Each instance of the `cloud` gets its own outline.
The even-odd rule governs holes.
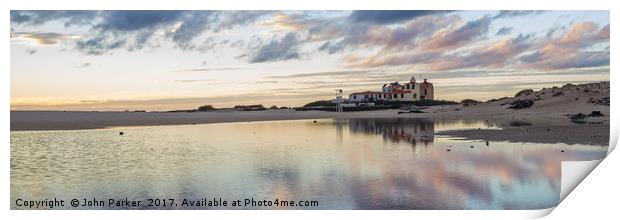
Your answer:
[[[562,35],[555,38],[551,38],[538,44],[539,49],[531,53],[521,56],[520,60],[524,66],[529,68],[548,69],[579,68],[609,65],[610,54],[609,51],[588,51],[583,49],[599,43],[609,43],[609,24],[601,28],[596,24],[591,22],[582,22],[574,24]]]
[[[173,72],[202,72],[219,71],[238,70],[244,69],[246,68],[231,67],[227,67],[225,68],[204,68],[188,69],[176,70]]]
[[[420,41],[425,41],[420,38],[428,38],[438,30],[451,26],[460,21],[459,16],[424,16],[405,23],[401,26],[389,28],[383,25],[373,25],[364,23],[360,24],[352,24],[345,27],[349,28],[343,32],[341,39],[331,40],[325,42],[317,49],[332,54],[342,51],[347,48],[353,49],[362,48],[382,48],[379,52],[383,54],[407,50],[417,47]]]
[[[461,26],[450,29],[443,30],[438,32],[433,35],[432,39],[427,42],[425,42],[423,48],[426,50],[443,50],[456,48],[473,41],[477,38],[487,33],[491,23],[492,19],[487,16],[481,18],[476,20],[470,21]]]
[[[90,34],[75,48],[79,51],[93,55],[101,55],[110,50],[125,48],[129,51],[139,50],[148,45],[155,47],[160,44],[155,42],[148,44],[153,40],[154,36],[158,36],[157,40],[163,39],[172,41],[176,47],[185,50],[195,50],[204,51],[214,48],[212,44],[206,45],[198,39],[205,36],[206,31],[216,32],[252,23],[262,16],[272,13],[272,11],[188,11],[168,10],[150,11],[121,10],[117,11],[11,11],[11,25],[34,26],[41,25],[48,22],[57,21],[65,22],[65,26],[76,25],[83,25],[89,28]],[[84,43],[103,42],[112,42],[123,42],[123,47],[114,47],[118,44],[97,44],[97,51],[88,50],[92,47],[85,47]]]
[[[103,21],[95,27],[105,31],[134,31],[144,29],[156,28],[160,26],[172,23],[179,20],[185,11],[127,11],[124,10],[120,11],[105,11],[102,18]]]
[[[433,10],[364,10],[360,11],[354,11],[350,14],[349,19],[355,22],[365,22],[377,24],[385,24],[396,23],[409,20],[415,18],[429,15],[440,14],[446,13],[451,11]]]
[[[313,24],[314,19],[309,19],[302,14],[289,14],[282,12],[276,12],[272,18],[262,23],[262,25],[272,28],[276,30],[295,31],[305,30],[310,28]]]
[[[340,59],[345,67],[375,67],[413,65],[432,70],[442,70],[485,67],[561,68],[584,67],[608,64],[609,49],[603,49],[609,41],[609,24],[602,27],[590,22],[575,23],[568,27],[559,26],[549,29],[545,39],[522,34],[517,37],[492,40],[504,36],[513,35],[514,29],[510,27],[501,27],[494,34],[489,32],[493,20],[536,15],[544,11],[500,11],[472,20],[462,20],[461,14],[448,11],[428,11],[424,10],[410,11],[397,10],[393,11],[370,11],[336,12],[326,16],[306,12],[284,11],[280,12],[268,11],[11,11],[11,40],[25,41],[35,45],[54,45],[70,40],[76,50],[89,55],[104,55],[122,49],[129,51],[158,47],[162,41],[168,41],[177,49],[201,52],[219,49],[222,45],[243,51],[237,58],[253,63],[272,62],[299,59],[302,53],[321,52],[329,54],[343,54]],[[66,26],[82,24],[87,33],[80,35],[46,32],[17,32],[13,30],[43,24],[51,21],[62,22]],[[237,27],[254,23],[269,29],[242,39],[222,39],[220,32]],[[187,70],[192,72],[215,70],[204,68]]]
[[[64,21],[64,25],[68,27],[69,26],[77,24],[86,24],[92,22],[95,17],[101,12],[97,11],[88,11],[78,10],[58,11],[42,10],[30,11],[19,11],[12,10],[10,13],[10,19],[11,23],[23,25],[39,25],[43,24],[47,22],[60,20]]]
[[[435,70],[443,70],[460,69],[477,67],[478,68],[482,67],[499,68],[510,65],[510,60],[516,56],[522,53],[531,47],[532,42],[527,40],[531,38],[531,35],[519,35],[518,37],[510,39],[503,39],[493,44],[477,47],[468,51],[463,54],[453,54],[444,56],[439,62],[431,62],[430,69]]]
[[[476,41],[488,32],[491,22],[491,18],[487,16],[464,23],[461,22],[460,17],[456,16],[436,16],[417,19],[409,22],[405,28],[398,28],[385,31],[377,31],[377,35],[379,40],[371,41],[373,45],[383,45],[382,49],[376,54],[366,58],[355,57],[355,59],[349,59],[347,66],[352,67],[367,67],[394,66],[418,64],[422,64],[427,65],[432,62],[438,62],[437,60],[443,57],[443,54],[450,51],[464,46]]]
[[[113,39],[101,37],[93,38],[81,41],[76,42],[76,48],[79,50],[84,52],[89,55],[101,55],[107,53],[108,51],[120,48],[126,45],[126,40],[122,39]]]
[[[212,82],[215,80],[203,79],[191,79],[187,80],[175,80],[175,82],[186,83],[204,82]]]
[[[217,17],[216,12],[208,11],[198,13],[188,13],[184,19],[180,26],[171,33],[172,39],[176,44],[179,47],[183,49],[190,49],[195,46],[191,44],[192,40],[204,33],[207,29],[211,28],[211,25]]]
[[[352,71],[338,71],[320,72],[302,73],[296,74],[286,75],[268,76],[267,78],[283,79],[300,78],[312,77],[325,76],[340,76],[344,75],[348,76],[353,75],[365,74],[369,73],[370,70],[354,70]]]
[[[299,42],[298,36],[294,33],[287,33],[283,38],[279,39],[274,39],[269,43],[261,47],[253,54],[251,56],[250,63],[258,63],[272,61],[281,61],[293,59],[297,59],[300,57],[299,52],[298,46]]]
[[[377,56],[372,56],[368,58],[364,59],[358,59],[353,62],[348,64],[348,67],[371,67],[394,66],[420,64],[432,62],[437,62],[437,60],[441,58],[442,53],[437,51],[413,51],[415,52],[410,52]]]
[[[10,37],[15,40],[21,40],[29,42],[34,45],[55,45],[67,40],[75,40],[80,39],[80,35],[63,34],[59,33],[47,32],[39,33],[41,32],[11,32]]]
[[[264,81],[257,81],[256,84],[273,84],[278,83],[278,81],[272,80],[266,80]]]
[[[507,35],[511,33],[513,29],[514,28],[508,27],[504,27],[500,28],[496,33],[496,36]]]
[[[219,16],[222,18],[220,22],[215,29],[218,31],[224,29],[230,29],[242,25],[247,25],[253,23],[258,19],[266,15],[274,13],[274,11],[264,10],[252,11],[246,10],[241,11],[230,11]]]
[[[503,10],[494,16],[493,15],[493,19],[497,19],[514,17],[521,16],[531,15],[535,15],[543,13],[545,11],[535,10]]]

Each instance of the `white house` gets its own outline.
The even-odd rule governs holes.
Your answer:
[[[383,85],[380,92],[373,91],[357,92],[352,93],[349,95],[348,102],[360,103],[363,102],[373,102],[378,100],[393,101],[409,101],[430,100],[434,100],[434,91],[433,84],[424,79],[423,82],[418,83],[413,75],[408,83],[401,84],[398,82],[389,83]]]

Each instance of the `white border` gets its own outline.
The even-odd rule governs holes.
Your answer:
[[[9,47],[10,37],[9,9],[55,9],[59,10],[76,9],[189,9],[238,10],[242,9],[281,10],[295,10],[299,9],[312,10],[324,9],[337,10],[364,9],[397,9],[486,10],[507,9],[516,10],[527,9],[550,10],[610,10],[611,21],[618,16],[614,15],[617,4],[602,0],[565,0],[561,1],[535,0],[506,1],[488,0],[407,0],[388,0],[361,2],[357,0],[316,1],[254,0],[200,1],[179,0],[166,2],[155,0],[112,0],[95,2],[91,1],[63,0],[47,1],[21,0],[19,1],[2,1],[2,28],[2,60],[3,78],[0,82],[2,86],[2,94],[0,100],[3,104],[2,109],[2,121],[0,128],[4,131],[1,136],[3,153],[2,159],[2,198],[0,204],[6,219],[14,218],[79,219],[87,218],[91,219],[118,218],[125,219],[138,218],[161,219],[176,219],[203,216],[218,218],[244,219],[249,218],[293,218],[297,219],[336,218],[381,219],[389,218],[460,219],[534,218],[546,215],[552,210],[524,211],[9,211],[10,185],[9,137],[10,117],[10,51]],[[552,218],[575,217],[576,213],[585,217],[595,213],[600,216],[615,216],[611,206],[606,210],[598,208],[605,204],[613,204],[619,194],[609,196],[605,192],[611,189],[600,186],[618,187],[617,171],[618,167],[618,156],[612,155],[609,159],[616,157],[613,161],[605,161],[593,171],[593,178],[587,178],[573,193],[580,196],[570,196],[555,211],[557,216],[551,215]],[[617,143],[620,121],[613,113],[611,117],[612,133],[610,142]],[[612,111],[618,109],[618,87],[613,78],[617,78],[610,74],[612,85]],[[612,55],[611,65],[618,63],[617,58]],[[611,37],[618,36],[613,27]],[[569,201],[578,197],[579,201]]]

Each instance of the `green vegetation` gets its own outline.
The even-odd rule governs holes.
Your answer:
[[[491,102],[502,101],[510,98],[508,97],[500,97],[502,98],[497,98],[491,99],[485,102]]]
[[[330,100],[318,100],[320,101],[316,101],[305,104],[303,107],[317,107],[332,106],[336,106],[336,103],[334,103]]]
[[[262,105],[258,104],[260,105],[246,105],[248,106],[240,105],[234,106],[235,111],[236,110],[243,111],[262,111],[267,109]]]
[[[217,110],[211,105],[202,105],[204,106],[200,106],[197,110],[198,111],[210,111]]]
[[[480,103],[481,102],[476,100],[470,99],[465,99],[460,102],[462,106],[469,106],[476,105]]]
[[[531,89],[526,89],[524,90],[523,90],[517,93],[517,95],[516,93],[514,97],[518,97],[526,95],[532,94],[535,92]]]
[[[446,105],[452,105],[459,104],[458,102],[446,100],[421,100],[417,101],[413,101],[413,104],[417,106],[429,106]]]

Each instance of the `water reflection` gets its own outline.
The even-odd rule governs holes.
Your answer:
[[[103,129],[99,130],[36,132],[11,132],[11,203],[13,209],[18,209],[13,201],[18,198],[39,199],[53,197],[63,198],[86,197],[141,199],[150,198],[198,199],[216,197],[232,200],[246,198],[292,200],[318,200],[321,205],[307,209],[538,209],[552,207],[559,201],[560,161],[601,159],[608,149],[602,147],[579,145],[492,142],[488,147],[482,142],[458,140],[434,135],[433,132],[450,129],[489,127],[489,123],[478,121],[432,121],[417,119],[351,119],[346,120],[288,121]],[[120,129],[126,132],[124,136],[117,136]],[[204,210],[213,207],[197,207]],[[250,209],[258,207],[240,207]]]
[[[433,142],[435,129],[434,128],[435,123],[432,121],[427,119],[409,118],[373,118],[369,119],[349,119],[349,131],[356,133],[364,133],[381,135],[384,140],[397,143],[404,142],[410,143],[414,148],[418,142],[422,142],[426,146]]]

